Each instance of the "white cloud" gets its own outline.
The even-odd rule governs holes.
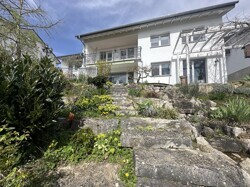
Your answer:
[[[64,18],[64,19],[57,31],[59,33],[55,35],[55,40],[59,40],[61,45],[57,47],[53,46],[54,49],[59,53],[66,53],[64,52],[59,52],[63,42],[68,46],[72,45],[72,50],[75,49],[75,35],[112,27],[134,22],[158,17],[181,12],[228,2],[235,1],[233,0],[189,0],[191,1],[183,0],[108,0],[76,0],[72,1],[68,0],[53,0],[47,1],[43,0],[39,0],[41,5],[47,10],[50,16],[56,19]],[[250,17],[250,11],[249,0],[241,0],[232,11],[228,14],[229,19],[236,17]],[[27,0],[30,1],[39,1],[37,0]]]

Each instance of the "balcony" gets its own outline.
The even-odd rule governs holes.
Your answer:
[[[133,60],[140,59],[141,57],[141,47],[130,47],[132,48],[118,49],[114,49],[105,51],[97,52],[99,53],[86,54],[85,56],[86,64],[89,65],[95,64],[96,62],[100,60],[108,62],[115,62]]]

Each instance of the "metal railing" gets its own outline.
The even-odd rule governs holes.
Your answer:
[[[60,68],[62,71],[66,78],[71,79],[77,79],[83,75],[86,76],[90,77],[94,77],[97,76],[97,68],[95,67],[81,67],[76,69],[63,67],[64,68]]]
[[[114,49],[97,53],[87,54],[85,56],[85,60],[87,65],[95,64],[96,62],[100,60],[110,62],[122,61],[129,60],[140,59],[141,57],[141,47],[132,47],[130,48],[118,49]]]

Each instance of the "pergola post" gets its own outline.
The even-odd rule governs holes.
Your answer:
[[[186,58],[187,72],[187,82],[189,85],[190,81],[190,58],[189,43],[189,36],[187,33],[186,38]]]

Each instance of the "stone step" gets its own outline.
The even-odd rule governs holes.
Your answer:
[[[158,186],[166,187],[193,186],[249,186],[246,180],[249,176],[236,165],[237,164],[227,156],[223,157],[214,153],[205,153],[197,150],[185,149],[150,149],[140,148],[134,150],[135,166],[135,171],[138,178],[137,186]]]
[[[119,108],[119,110],[132,110],[136,111],[134,107],[130,105],[117,105]]]
[[[128,92],[128,89],[126,88],[111,88],[111,90],[110,88],[111,92]]]
[[[135,110],[118,110],[120,111],[116,111],[116,115],[123,116],[134,116],[138,115],[138,112]]]
[[[131,147],[135,148],[137,147],[158,148],[183,148],[192,147],[194,136],[192,127],[189,123],[185,121],[173,120],[160,119],[148,118],[142,118],[135,117],[120,121],[123,129],[121,136],[121,142],[123,147]]]
[[[127,98],[128,100],[127,95],[122,95],[116,96],[118,95],[112,95],[111,97],[115,100],[127,100]]]

